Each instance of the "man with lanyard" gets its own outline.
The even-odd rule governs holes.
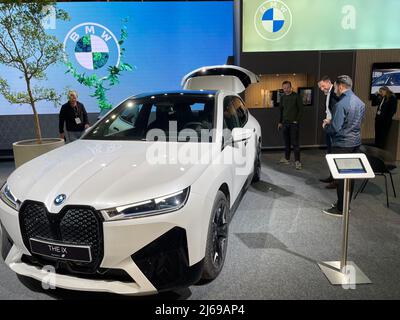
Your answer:
[[[64,139],[67,138],[67,142],[71,142],[79,139],[82,134],[86,128],[89,128],[89,125],[87,113],[83,104],[77,101],[77,92],[72,90],[68,92],[68,98],[69,100],[66,104],[62,105],[59,116],[59,126],[60,138]],[[64,131],[64,122],[66,125],[66,137]]]
[[[332,115],[333,109],[338,100],[338,98],[334,91],[334,87],[331,80],[328,76],[324,76],[318,83],[319,89],[326,95],[325,104],[326,119],[332,120]],[[326,187],[328,189],[336,189],[336,183],[333,178],[331,174],[328,178],[320,179],[321,182],[328,183]],[[327,148],[327,152],[328,154],[332,152],[332,140],[330,135],[326,132],[325,137]]]
[[[332,120],[325,119],[322,125],[326,132],[331,135],[332,141],[332,154],[340,154],[357,153],[361,144],[361,124],[365,115],[365,104],[352,92],[352,79],[346,75],[342,75],[337,78],[335,82],[335,94],[339,97],[339,101],[336,103],[333,114]],[[330,208],[323,210],[324,213],[335,216],[342,216],[343,204],[344,180],[339,180],[337,188],[337,202]],[[350,186],[350,199],[351,199],[354,186],[354,180],[352,180]]]

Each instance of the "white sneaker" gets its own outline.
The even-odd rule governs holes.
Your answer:
[[[301,170],[302,169],[302,165],[300,161],[296,161],[295,164],[296,170]]]
[[[286,164],[286,165],[290,164],[289,160],[287,160],[287,159],[283,157],[283,158],[280,159],[279,163],[282,164]]]

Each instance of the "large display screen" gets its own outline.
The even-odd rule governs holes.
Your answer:
[[[203,66],[225,64],[229,55],[233,55],[233,1],[181,2],[169,2],[79,2],[57,3],[58,7],[69,13],[70,21],[59,21],[55,24],[50,22],[45,32],[56,36],[60,42],[65,44],[65,50],[77,72],[83,73],[87,76],[94,74],[101,77],[107,74],[107,68],[118,63],[120,30],[125,24],[128,35],[124,45],[125,51],[124,61],[135,67],[134,71],[121,73],[119,84],[114,86],[107,92],[107,96],[112,105],[116,105],[129,96],[144,92],[180,89],[180,81],[186,73]],[[47,79],[44,85],[56,89],[58,93],[64,94],[62,103],[67,102],[66,93],[69,88],[78,91],[78,100],[84,104],[88,112],[100,112],[96,99],[90,96],[94,91],[80,84],[69,74],[65,74],[67,67],[61,63],[47,69]],[[6,78],[14,91],[27,90],[20,71],[0,65],[0,75]],[[32,114],[31,106],[27,105],[11,105],[0,94],[0,115]],[[60,107],[48,102],[40,102],[37,106],[39,114],[59,113]],[[122,21],[128,17],[127,23]]]
[[[400,7],[400,0],[334,0],[329,1],[317,0],[243,0],[243,20],[242,51],[247,52],[276,51],[358,49],[377,49],[400,48],[400,21],[399,17]]]

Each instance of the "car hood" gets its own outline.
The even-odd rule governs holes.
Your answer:
[[[209,165],[209,161],[203,160],[212,158],[213,143],[190,143],[131,141],[106,141],[78,140],[32,160],[15,170],[8,179],[8,183],[12,192],[20,201],[31,200],[43,202],[50,212],[58,213],[65,205],[89,205],[97,209],[103,209],[123,205],[167,195],[183,189],[194,183]],[[192,147],[201,148],[200,152],[202,159],[193,163],[178,161],[176,156]],[[62,205],[56,206],[53,201],[59,194],[66,194],[66,199]]]

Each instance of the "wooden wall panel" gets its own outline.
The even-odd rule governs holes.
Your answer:
[[[270,94],[272,90],[277,90],[282,88],[282,82],[286,80],[292,81],[291,82],[295,92],[298,87],[307,87],[309,83],[308,79],[309,77],[305,74],[270,74],[266,75],[261,75],[259,83],[250,85],[245,92],[245,100],[247,108],[268,108],[272,107],[270,100],[271,99]],[[314,86],[314,83],[311,82],[310,86]]]
[[[373,108],[369,99],[370,87],[370,81],[372,64],[376,62],[400,62],[400,50],[396,49],[391,50],[358,50],[356,53],[356,58],[355,79],[354,91],[366,105],[366,117],[363,124],[362,131],[362,137],[365,139],[371,139],[375,137],[374,128],[374,123],[376,108]],[[400,101],[399,99],[398,111],[395,117],[400,119]]]

